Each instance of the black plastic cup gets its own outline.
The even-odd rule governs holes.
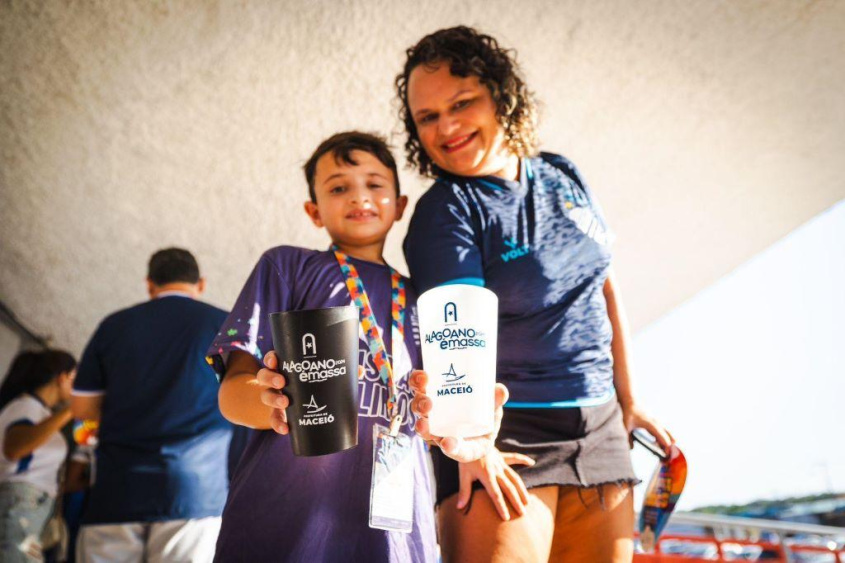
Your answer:
[[[291,400],[286,412],[294,455],[300,456],[314,456],[330,454],[354,447],[358,442],[358,351],[359,313],[355,305],[329,308],[282,312],[269,315],[274,347],[279,361],[278,371],[286,378],[286,384],[282,392]]]

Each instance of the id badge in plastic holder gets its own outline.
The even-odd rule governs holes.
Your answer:
[[[373,467],[370,496],[369,527],[397,532],[411,533],[413,525],[414,462],[410,436],[400,433],[395,437],[389,436],[389,429],[380,425],[373,425]]]

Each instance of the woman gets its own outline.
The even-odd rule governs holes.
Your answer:
[[[41,352],[24,352],[16,357],[0,390],[0,492],[0,560],[7,562],[41,561],[39,537],[51,513],[58,490],[58,472],[67,454],[67,443],[60,431],[71,419],[69,400],[77,363],[69,353],[56,350]]]
[[[396,81],[407,138],[405,146],[409,162],[436,182],[417,204],[404,246],[411,277],[419,292],[450,282],[485,285],[499,296],[498,378],[511,392],[495,448],[477,462],[457,464],[433,448],[441,544],[446,561],[631,561],[633,549],[633,485],[637,481],[630,462],[628,433],[637,426],[648,430],[664,448],[673,441],[668,432],[639,409],[631,390],[628,355],[629,339],[624,313],[610,268],[609,233],[596,200],[573,165],[560,155],[537,152],[535,104],[511,55],[491,37],[464,26],[433,32],[407,51],[407,61]],[[530,491],[524,507],[513,492],[516,484],[502,452],[519,452],[535,460],[534,464],[516,470]],[[430,411],[430,401],[423,394],[415,400],[418,412]],[[480,481],[489,494],[472,495],[472,482]],[[427,435],[427,421],[418,422],[419,433]]]

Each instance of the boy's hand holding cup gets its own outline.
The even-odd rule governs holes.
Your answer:
[[[268,370],[260,370],[258,382],[269,387],[261,392],[261,402],[272,407],[271,426],[279,433],[290,433],[293,451],[296,456],[312,456],[336,453],[356,446],[358,442],[358,353],[359,310],[354,305],[278,312],[268,315],[276,354],[271,358],[265,357]],[[281,388],[285,389],[283,398],[279,396]]]
[[[265,388],[260,392],[260,399],[263,404],[272,408],[270,424],[273,430],[280,434],[285,435],[290,433],[285,410],[289,405],[289,398],[280,392],[286,385],[285,379],[278,371],[278,358],[275,351],[270,351],[264,357],[263,362],[265,367],[261,368],[256,375],[257,383]]]

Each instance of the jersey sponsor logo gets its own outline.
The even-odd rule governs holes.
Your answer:
[[[506,263],[526,256],[531,253],[530,244],[521,245],[513,238],[503,240],[508,249],[504,252],[500,254],[501,259]]]

